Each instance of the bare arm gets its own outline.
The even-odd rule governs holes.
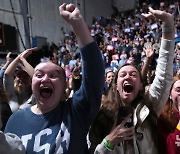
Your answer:
[[[145,46],[143,50],[145,51],[146,57],[144,64],[142,68],[141,72],[143,79],[146,79],[147,73],[149,69],[149,65],[154,54],[154,50],[153,50],[152,46],[146,46],[146,48]]]
[[[153,18],[160,19],[162,22],[162,37],[163,39],[172,40],[174,39],[174,20],[173,16],[169,13],[165,12],[166,11],[155,10],[150,7],[149,8],[149,13],[145,14],[144,12],[142,15],[147,18]]]
[[[11,57],[10,59],[11,52],[8,52],[7,56],[6,57],[6,62],[3,67],[5,70],[7,68],[11,61]]]
[[[20,59],[22,63],[24,68],[27,72],[29,75],[30,76],[32,77],[34,73],[34,68],[28,63],[26,59],[32,52],[37,50],[37,48],[30,48],[32,49],[28,49],[26,50],[20,54]]]
[[[17,66],[21,64],[21,61],[23,65],[25,70],[26,70],[31,77],[33,70],[33,69],[31,65],[27,62],[25,58],[31,54],[33,50],[34,51],[38,49],[36,48],[30,48],[32,49],[28,49],[23,52],[19,55],[10,63],[5,72],[5,75],[8,76],[14,76],[15,71]]]
[[[4,76],[14,76],[15,71],[17,66],[19,65],[20,61],[19,54],[8,66],[6,69],[4,74],[6,75]]]

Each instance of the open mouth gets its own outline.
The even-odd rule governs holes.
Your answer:
[[[50,98],[53,92],[53,90],[51,88],[47,87],[41,87],[40,89],[40,93],[41,97],[46,98]]]
[[[131,93],[133,90],[133,86],[131,84],[127,83],[125,84],[124,84],[123,88],[126,93]]]

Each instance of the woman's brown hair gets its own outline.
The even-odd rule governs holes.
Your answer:
[[[133,66],[138,71],[140,78],[140,79],[143,85],[143,80],[141,72],[139,68],[132,64],[125,64],[121,66],[117,71],[115,75],[115,78],[111,87],[108,93],[107,98],[103,104],[103,107],[108,109],[112,111],[114,114],[114,119],[118,118],[117,117],[118,111],[119,106],[126,106],[126,104],[124,104],[121,100],[119,93],[117,90],[117,82],[118,74],[122,67],[127,66]],[[142,86],[143,88],[139,93],[135,100],[133,102],[132,106],[135,108],[137,104],[137,103],[141,102],[145,103],[145,101],[142,101],[143,97],[146,95],[144,95],[145,90],[144,86]]]
[[[170,96],[165,106],[164,107],[160,116],[164,119],[169,127],[169,129],[172,133],[173,132],[177,125],[179,120],[179,115],[177,110],[175,106],[170,98]],[[171,87],[170,93],[172,89],[175,82],[179,80],[180,80],[180,75],[176,75],[175,77],[174,75],[174,81]]]

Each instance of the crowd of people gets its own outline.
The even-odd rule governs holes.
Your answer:
[[[63,3],[59,8],[60,15],[72,28],[72,32],[66,32],[61,28],[65,38],[58,45],[52,44],[49,48],[46,48],[48,54],[41,54],[38,63],[35,67],[28,59],[31,55],[44,51],[36,48],[27,49],[21,53],[14,59],[11,58],[11,52],[6,55],[6,63],[1,67],[0,74],[1,81],[0,84],[0,138],[0,153],[7,154],[39,153],[40,154],[62,153],[103,154],[116,154],[123,153],[138,154],[142,153],[147,154],[157,154],[161,153],[174,154],[180,153],[180,75],[180,12],[179,3],[175,2],[169,5],[165,2],[161,2],[158,6],[145,3],[143,3],[134,10],[122,13],[112,17],[94,17],[91,26],[87,26],[77,6]]]

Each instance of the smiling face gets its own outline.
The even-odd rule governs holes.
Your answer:
[[[111,84],[115,76],[115,75],[113,71],[109,71],[106,73],[106,77],[105,81],[109,86]]]
[[[65,74],[63,69],[57,65],[51,62],[45,62],[37,65],[35,69],[35,72],[32,79],[32,90],[35,97],[38,108],[40,108],[41,111],[46,112],[51,110],[55,108],[63,98],[63,96],[65,89]]]
[[[127,66],[123,66],[119,71],[117,75],[117,89],[119,93],[121,99],[125,104],[130,105],[131,105],[132,101],[136,98],[139,92],[142,88],[142,84],[139,71],[133,66],[129,65],[125,65]]]
[[[16,73],[14,81],[14,89],[16,94],[20,94],[25,93],[29,91],[31,91],[31,77],[27,74],[28,73],[22,70],[18,70]]]
[[[176,82],[174,83],[170,94],[170,98],[175,106],[178,110],[180,113],[180,80],[176,80],[178,81],[174,81]]]

